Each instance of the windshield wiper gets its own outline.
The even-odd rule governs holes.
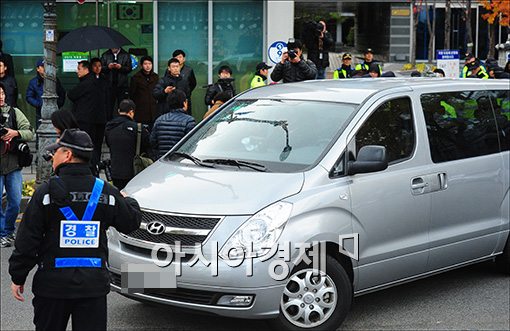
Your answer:
[[[173,155],[184,158],[190,160],[197,165],[205,167],[214,168],[214,165],[210,164],[204,164],[204,162],[198,158],[186,153],[180,152],[175,152],[170,155]]]
[[[258,163],[250,162],[241,160],[231,159],[206,159],[201,162],[205,163],[209,163],[225,165],[237,166],[238,168],[242,167],[246,167],[256,171],[262,172],[266,172],[267,170],[266,166],[263,165]]]

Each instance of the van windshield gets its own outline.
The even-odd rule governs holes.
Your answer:
[[[292,100],[267,100],[237,100],[225,107],[198,130],[173,153],[166,156],[166,160],[195,163],[201,165],[218,167],[231,166],[248,171],[257,170],[276,172],[296,172],[301,171],[317,163],[343,128],[345,123],[357,108],[355,104]]]

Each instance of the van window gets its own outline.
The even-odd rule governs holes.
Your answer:
[[[189,154],[203,161],[220,159],[239,160],[257,163],[272,172],[293,172],[302,171],[317,163],[345,128],[348,120],[358,108],[358,104],[337,103],[317,101],[289,100],[236,100],[226,106],[203,125],[186,141],[175,151]],[[176,159],[170,155],[168,159],[173,161]],[[179,162],[190,162],[185,159]]]
[[[499,152],[499,143],[495,119],[488,94],[484,91],[465,91],[463,92],[433,93],[421,95],[421,102],[426,122],[432,161],[437,163],[485,155]]]
[[[414,149],[415,141],[415,136],[411,104],[411,100],[406,97],[387,101],[378,107],[376,111],[372,114],[359,130],[355,137],[356,145],[356,154],[364,145],[380,145],[386,147],[389,162],[395,163],[410,157]]]
[[[489,92],[492,106],[495,114],[498,131],[499,139],[502,151],[506,151],[510,150],[510,90],[494,90]]]

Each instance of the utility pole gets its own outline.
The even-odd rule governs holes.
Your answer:
[[[38,139],[38,160],[36,178],[38,185],[49,178],[52,170],[50,162],[44,160],[42,156],[46,147],[56,141],[57,136],[51,122],[51,117],[52,113],[58,110],[57,102],[56,83],[56,72],[57,68],[56,63],[57,27],[56,0],[43,0],[44,16],[44,35],[43,39],[44,49],[45,74],[44,81],[44,88],[42,97],[43,101],[41,112],[42,121],[37,131]]]

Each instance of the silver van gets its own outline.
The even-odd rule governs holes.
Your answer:
[[[141,228],[126,236],[109,229],[109,267],[112,277],[112,289],[136,300],[149,301],[239,318],[270,319],[281,329],[336,329],[348,314],[353,297],[484,260],[495,260],[500,269],[510,274],[509,214],[510,138],[510,106],[509,81],[381,78],[377,79],[328,80],[276,85],[254,89],[237,96],[200,124],[166,155],[132,180],[124,191],[138,200],[143,211]],[[140,265],[137,278],[129,267]]]

